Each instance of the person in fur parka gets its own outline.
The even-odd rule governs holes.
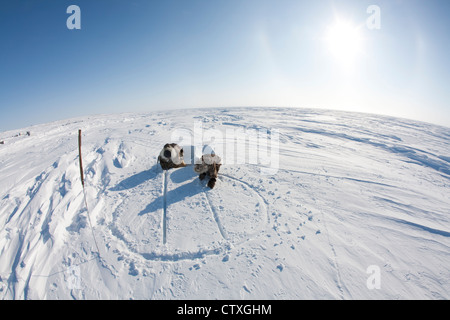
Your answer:
[[[199,174],[199,179],[204,180],[207,175],[209,176],[208,187],[214,188],[218,174],[221,164],[221,158],[214,154],[206,154],[201,157],[201,163],[197,163],[194,167],[194,171]]]

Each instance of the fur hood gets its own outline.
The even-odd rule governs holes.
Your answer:
[[[166,144],[159,154],[158,160],[160,163],[163,170],[167,170],[173,168],[185,167],[186,166],[184,161],[183,154],[183,149],[178,145],[174,143],[170,144]]]
[[[215,164],[217,165],[221,165],[221,159],[218,155],[212,154],[204,154],[201,159],[201,163],[197,163],[194,167],[194,171],[200,174],[208,171],[208,167]]]

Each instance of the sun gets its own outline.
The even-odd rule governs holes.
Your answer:
[[[361,55],[363,47],[363,37],[359,26],[354,25],[351,21],[347,21],[337,20],[333,25],[328,27],[325,38],[327,43],[327,47],[330,52],[338,62],[345,66],[349,66]]]

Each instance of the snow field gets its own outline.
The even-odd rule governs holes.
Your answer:
[[[211,110],[200,109],[144,114],[102,115],[62,121],[25,128],[32,135],[12,138],[13,132],[1,133],[6,145],[0,145],[0,297],[6,299],[308,299],[448,299],[450,290],[450,234],[449,163],[450,129],[402,119],[333,111],[277,108],[265,109],[236,108]],[[277,163],[263,158],[251,158],[262,148],[254,140],[246,141],[244,163],[227,162],[221,168],[216,188],[210,191],[189,166],[164,173],[155,161],[160,149],[180,132],[185,132],[180,143],[187,145],[189,133],[194,135],[199,123],[204,131],[203,144],[225,152],[232,142],[226,134],[227,130],[240,130],[249,135],[254,131],[269,133],[268,147],[278,132]],[[101,250],[98,256],[89,224],[79,175],[77,141],[78,128],[83,132],[83,158],[87,199],[95,237]],[[367,287],[368,267],[374,265],[380,268],[381,288],[372,290]],[[271,174],[261,174],[268,164],[275,165]]]

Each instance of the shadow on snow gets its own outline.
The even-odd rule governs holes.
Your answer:
[[[176,184],[180,184],[186,181],[190,181],[175,188],[177,189],[169,190],[166,195],[162,194],[143,209],[138,215],[143,215],[164,209],[164,196],[167,200],[166,206],[176,203],[202,192],[204,186],[196,179],[197,175],[190,166],[182,168],[170,170],[168,175],[171,182]],[[151,168],[136,174],[125,179],[115,186],[110,189],[112,191],[120,191],[132,189],[150,180],[152,180],[163,174],[163,173],[158,163]],[[161,186],[161,187],[163,191],[163,186]]]

